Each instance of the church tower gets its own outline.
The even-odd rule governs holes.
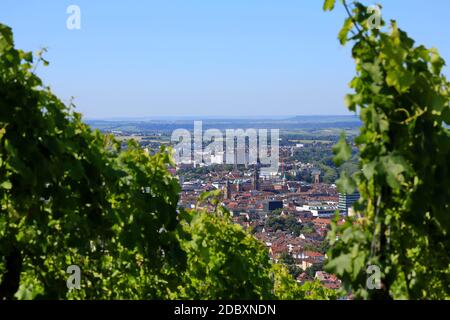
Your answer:
[[[227,180],[224,192],[224,199],[229,200],[231,199],[231,185],[229,181],[230,180]]]

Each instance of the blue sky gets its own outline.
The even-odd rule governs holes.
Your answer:
[[[355,72],[348,48],[341,48],[336,37],[345,15],[342,8],[330,14],[322,12],[322,0],[117,0],[113,1],[99,0],[38,0],[0,0],[0,20],[13,28],[17,47],[34,51],[47,46],[49,50],[46,56],[50,63],[50,67],[38,67],[38,73],[65,102],[73,95],[79,112],[88,118],[175,116],[251,116],[347,114],[342,98],[348,91],[347,85]],[[385,19],[395,18],[401,27],[420,43],[438,47],[443,57],[450,61],[450,0],[384,0],[383,15]],[[76,3],[81,9],[81,30],[66,29],[67,7]]]

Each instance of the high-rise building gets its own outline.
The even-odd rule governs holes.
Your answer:
[[[234,161],[233,168],[234,173],[237,173],[238,171],[238,156],[237,141],[237,137],[234,137],[233,144]]]
[[[255,169],[253,177],[253,190],[259,190],[260,188],[260,163],[259,158],[256,165],[255,164]]]
[[[357,191],[352,194],[347,194],[339,193],[339,202],[338,207],[341,213],[343,213],[347,215],[349,215],[349,211],[352,207],[354,203],[358,201],[360,197],[360,195],[358,191]]]

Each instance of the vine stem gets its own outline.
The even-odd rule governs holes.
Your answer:
[[[350,19],[351,18],[353,22],[353,25],[354,23],[356,30],[357,28],[358,33],[362,34],[363,32],[360,28],[358,24],[355,20],[354,17],[351,12],[346,1],[347,0],[343,0],[343,4],[346,11]]]
[[[352,20],[353,24],[358,32],[358,35],[360,35],[361,39],[364,41],[374,50],[376,49],[372,43],[367,39],[367,34],[365,34],[364,30],[360,28],[360,24],[355,20],[354,16],[350,10],[350,9],[346,1],[347,0],[343,0],[343,4],[349,18]],[[356,35],[352,30],[352,34],[356,37]]]

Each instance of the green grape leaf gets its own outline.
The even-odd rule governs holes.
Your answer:
[[[323,7],[323,10],[326,11],[332,11],[334,9],[336,0],[325,0]]]
[[[338,35],[338,38],[341,44],[344,45],[347,43],[348,34],[350,31],[354,26],[353,19],[351,18],[347,18],[345,21],[343,26]]]
[[[336,165],[339,166],[350,159],[351,157],[351,149],[346,140],[345,134],[343,133],[342,133],[339,140],[337,144],[333,146],[333,151],[334,155],[335,155],[333,159]]]
[[[338,187],[339,192],[346,194],[352,194],[355,190],[357,186],[356,183],[352,177],[347,174],[344,170],[341,174],[340,178],[336,181],[337,189]]]

